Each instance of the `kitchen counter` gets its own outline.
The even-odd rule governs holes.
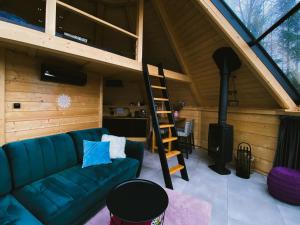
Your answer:
[[[142,138],[146,138],[149,132],[149,118],[135,117],[130,117],[110,116],[104,116],[103,119],[103,127],[107,128],[113,135],[129,137]]]

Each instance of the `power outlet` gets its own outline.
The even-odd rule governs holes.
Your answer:
[[[21,103],[13,103],[13,108],[16,109],[20,109],[21,107]]]

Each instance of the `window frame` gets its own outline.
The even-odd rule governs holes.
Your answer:
[[[258,37],[256,38],[243,23],[237,15],[233,11],[224,0],[211,0],[216,7],[228,21],[235,29],[257,56],[269,70],[284,89],[296,104],[299,105],[300,103],[300,94],[285,74],[269,54],[260,43],[261,39],[257,43],[257,39],[261,37],[260,36],[264,35],[270,28],[268,29]],[[279,24],[272,31],[275,29],[290,17],[290,15]],[[295,8],[299,3],[293,7]],[[283,17],[287,15],[285,14]],[[267,34],[265,37],[269,35]]]

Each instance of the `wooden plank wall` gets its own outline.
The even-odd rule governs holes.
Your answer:
[[[88,81],[87,85],[83,87],[71,85],[67,85],[40,81],[40,61],[36,58],[7,50],[6,54],[5,105],[5,118],[6,122],[5,126],[6,138],[6,142],[48,135],[87,128],[99,127],[101,114],[100,95],[100,76],[95,74],[88,74]],[[60,94],[65,94],[71,96],[71,106],[67,109],[60,108],[57,103],[57,99]],[[21,109],[13,109],[13,103],[21,103]]]
[[[272,166],[273,161],[276,149],[279,125],[279,115],[274,115],[262,113],[248,113],[247,111],[243,112],[242,110],[235,112],[230,112],[228,115],[228,123],[234,125],[234,147],[235,151],[240,142],[246,142],[252,145],[253,150],[253,154],[255,158],[255,169],[260,172],[264,173],[268,173]],[[201,110],[201,146],[207,149],[208,141],[208,128],[209,124],[217,122],[218,115],[216,110]]]
[[[162,63],[164,68],[179,72],[182,72],[182,70],[177,59],[167,35],[166,34],[161,22],[160,18],[153,6],[152,1],[145,1],[145,5],[144,28],[144,49],[143,58],[144,62],[149,64],[156,65]]]
[[[162,2],[170,21],[174,31],[174,37],[178,45],[180,51],[187,65],[189,72],[202,100],[201,105],[205,107],[216,106],[218,105],[219,82],[219,72],[212,58],[214,51],[220,47],[230,46],[230,44],[224,37],[222,33],[218,32],[210,22],[205,14],[199,10],[191,0],[183,1],[171,1],[163,0]],[[280,108],[276,102],[254,73],[248,65],[248,62],[243,61],[240,69],[232,75],[236,75],[236,81],[237,97],[240,102],[240,107],[259,108]]]
[[[111,105],[116,106],[124,107],[129,106],[131,102],[136,104],[138,101],[142,102],[140,101],[146,102],[147,98],[145,91],[144,85],[143,81],[139,80],[122,80],[123,86],[124,87],[106,87],[104,84],[104,90],[103,94],[104,98],[104,105],[111,106]]]
[[[167,80],[168,90],[171,102],[174,103],[178,101],[184,101],[186,106],[193,107],[197,106],[197,104],[194,98],[189,84],[175,81]]]

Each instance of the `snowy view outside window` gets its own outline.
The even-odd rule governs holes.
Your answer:
[[[292,16],[262,40],[260,43],[286,75],[289,80],[298,91],[300,94],[300,10]],[[224,0],[227,4],[235,13],[249,30],[256,38],[262,34],[279,19],[297,4],[300,0]]]

